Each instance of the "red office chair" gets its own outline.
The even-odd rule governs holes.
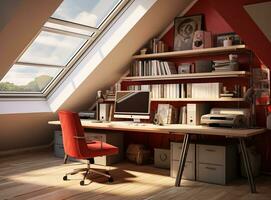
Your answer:
[[[80,119],[77,113],[66,111],[61,111],[58,113],[61,125],[63,137],[64,150],[66,155],[79,159],[87,159],[87,168],[80,169],[74,170],[71,172],[66,174],[63,178],[63,180],[68,180],[67,176],[76,174],[82,171],[86,172],[83,178],[80,182],[80,185],[84,185],[84,182],[89,172],[93,172],[107,177],[109,182],[113,182],[113,178],[108,172],[104,173],[94,170],[90,168],[90,164],[94,164],[94,157],[110,155],[117,154],[118,152],[118,148],[104,142],[98,141],[91,141],[90,143],[86,143],[83,128],[81,124]]]

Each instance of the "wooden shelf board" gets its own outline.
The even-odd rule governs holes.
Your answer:
[[[104,99],[105,102],[114,102],[116,100],[112,98],[109,99]]]
[[[186,57],[202,55],[211,55],[224,53],[233,52],[247,52],[250,50],[244,45],[232,45],[234,46],[224,47],[218,47],[208,48],[193,50],[174,51],[170,52],[157,53],[151,54],[137,55],[133,56],[133,59],[142,59],[161,58],[165,58],[182,57]]]
[[[211,99],[203,99],[187,98],[152,98],[151,101],[157,101],[161,102],[166,101],[187,102],[192,102],[205,101],[209,102],[208,101],[214,102],[212,101],[230,102],[239,102],[244,101],[244,98],[227,98]],[[116,100],[114,99],[105,99],[105,102],[113,102]]]
[[[167,98],[154,98],[150,100],[153,101],[167,101],[186,102],[205,101],[213,101],[211,102],[215,101],[228,102],[239,102],[244,101],[244,98],[227,98],[211,99],[203,99],[187,98],[173,98],[175,99]]]
[[[149,81],[154,80],[152,81],[159,80],[178,80],[183,79],[181,80],[190,79],[196,79],[215,78],[222,78],[241,77],[248,77],[250,74],[250,72],[244,71],[230,71],[226,72],[212,72],[200,73],[180,74],[167,75],[151,76],[136,76],[124,77],[120,80],[125,81]]]

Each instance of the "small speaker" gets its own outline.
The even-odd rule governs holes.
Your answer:
[[[198,60],[196,61],[195,62],[195,73],[199,73],[210,72],[213,70],[212,66],[213,62],[210,60]]]
[[[209,32],[198,30],[200,31],[195,31],[193,39],[193,49],[197,49],[210,48],[211,46],[211,32]]]
[[[110,104],[102,103],[100,103],[99,106],[99,120],[102,121],[108,121],[109,117]]]

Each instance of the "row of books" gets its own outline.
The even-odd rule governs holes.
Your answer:
[[[152,99],[159,98],[179,98],[180,96],[180,84],[155,84],[151,85],[134,85],[128,86],[128,90],[133,90],[146,91],[150,91],[151,93],[151,97]]]
[[[216,99],[220,98],[220,96],[222,88],[222,83],[215,82],[217,83],[194,83],[172,84],[164,84],[142,85],[131,85],[126,89],[130,90],[149,91],[151,92],[151,98],[167,98],[169,99],[180,98],[211,99]]]
[[[151,40],[150,43],[150,53],[161,53],[166,52],[168,51],[168,47],[167,46],[163,41],[159,40],[156,38],[155,38]]]
[[[135,60],[131,66],[130,71],[130,76],[149,76],[166,75],[177,74],[176,68],[174,63],[173,62],[154,60],[145,60],[143,61],[139,60]]]

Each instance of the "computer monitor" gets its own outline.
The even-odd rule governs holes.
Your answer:
[[[148,91],[117,91],[116,94],[115,106],[114,115],[115,118],[120,118],[133,119],[135,123],[136,122],[140,122],[140,119],[149,119],[150,109],[150,92]]]

